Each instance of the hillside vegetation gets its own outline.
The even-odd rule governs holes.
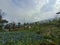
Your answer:
[[[52,19],[54,20],[49,20],[43,23],[38,22],[32,23],[32,27],[30,28],[28,28],[28,27],[21,30],[21,29],[17,31],[12,30],[14,31],[7,31],[9,32],[4,31],[0,32],[0,45],[60,45],[60,19],[56,20],[58,19]]]
[[[17,25],[15,22],[9,23],[8,22],[8,21],[2,18],[2,15],[0,11],[0,45],[60,45],[60,18],[58,18],[56,17],[55,19],[42,21],[40,22],[27,23],[21,24],[19,21]],[[60,14],[60,12],[58,13],[56,14]]]

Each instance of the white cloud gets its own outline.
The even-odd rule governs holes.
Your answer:
[[[28,2],[25,1],[28,1],[28,0],[23,1],[25,0],[21,0],[22,2],[21,4],[19,1],[19,5],[14,4],[12,1],[13,0],[0,0],[0,9],[4,10],[3,11],[7,13],[8,14],[4,17],[10,21],[20,22],[18,21],[23,22],[32,22],[42,20],[47,19],[51,17],[53,16],[51,15],[55,16],[53,15],[55,11],[56,9],[54,7],[54,11],[50,11],[45,13],[42,13],[41,15],[41,9],[45,4],[49,3],[49,0],[29,0],[29,1],[30,2],[28,4],[24,4]],[[18,3],[18,0],[15,1]],[[32,8],[31,4],[32,5],[34,6]],[[53,14],[51,13],[53,12]],[[34,3],[32,3],[32,2],[33,2]],[[57,5],[58,5],[58,4],[57,3]],[[55,5],[54,4],[54,6],[55,6]],[[30,6],[30,7],[29,8],[29,6]],[[47,15],[47,16],[46,17],[46,15]]]
[[[60,0],[57,0],[55,5],[55,9],[56,11],[60,11]]]

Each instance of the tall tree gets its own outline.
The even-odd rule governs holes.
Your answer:
[[[15,22],[12,22],[12,28],[13,30],[17,27],[16,26]]]
[[[21,27],[21,23],[19,21],[18,23],[18,28],[20,28]]]
[[[8,21],[3,19],[3,17],[2,17],[4,13],[5,12],[2,12],[1,8],[0,10],[0,30],[2,30],[4,26],[5,23],[8,23]]]

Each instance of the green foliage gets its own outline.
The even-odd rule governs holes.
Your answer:
[[[21,27],[25,29],[22,30],[18,29],[20,31],[14,31],[4,32],[0,32],[0,39],[1,40],[5,43],[4,44],[5,45],[42,45],[40,44],[50,45],[55,44],[56,45],[60,45],[60,19],[56,20],[58,19],[52,19],[54,20],[49,20],[44,23],[42,23],[36,22],[31,24],[33,25],[26,23],[28,24],[24,23],[25,24]],[[15,23],[13,23],[13,31],[15,28]],[[18,23],[18,27],[19,29],[21,25],[19,24],[21,23]],[[28,26],[32,26],[31,27],[29,30]],[[2,30],[2,27],[0,27],[0,31]],[[4,45],[2,44],[4,43],[0,43],[2,45]],[[27,26],[27,28],[24,27]],[[5,41],[6,39],[6,42],[4,42]]]

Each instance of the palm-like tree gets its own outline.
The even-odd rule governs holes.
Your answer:
[[[55,18],[57,19],[59,14],[60,14],[60,12],[55,13],[57,14]]]
[[[0,30],[2,30],[2,28],[3,28],[5,23],[8,23],[8,21],[3,19],[2,14],[3,16],[3,13],[0,8]]]
[[[58,15],[55,17],[59,19],[57,21],[57,25],[56,26],[60,28],[60,17],[58,18],[59,13],[60,14],[60,12],[55,13]]]

